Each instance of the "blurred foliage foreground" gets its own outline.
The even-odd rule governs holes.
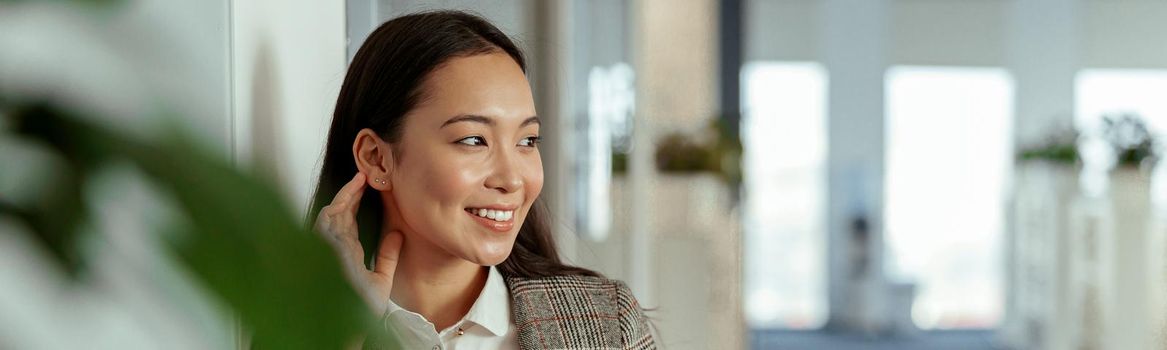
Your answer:
[[[41,179],[26,179],[29,183],[49,181],[46,190],[26,200],[0,195],[0,218],[15,220],[45,248],[75,284],[84,282],[88,256],[82,246],[94,233],[96,207],[115,206],[119,203],[95,203],[83,190],[104,167],[127,164],[176,206],[180,220],[148,233],[162,240],[163,254],[170,257],[216,300],[231,309],[222,311],[236,316],[256,349],[334,349],[352,345],[364,334],[369,336],[366,348],[387,336],[345,279],[338,260],[325,241],[305,227],[290,211],[273,186],[238,170],[176,133],[156,141],[144,141],[92,122],[82,114],[44,103],[18,103],[0,98],[0,136],[37,147],[52,154],[57,163],[53,174],[41,174]],[[0,169],[6,175],[18,174],[21,164],[4,164]]]

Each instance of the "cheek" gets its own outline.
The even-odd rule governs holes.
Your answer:
[[[544,175],[541,160],[536,153],[531,163],[524,172],[525,176],[524,182],[527,195],[528,201],[533,201],[541,192],[544,181]]]
[[[414,220],[425,220],[413,222],[417,229],[435,229],[448,222],[449,211],[453,209],[462,210],[461,206],[471,189],[476,175],[473,170],[445,162],[434,162],[427,159],[441,159],[439,155],[423,154],[419,152],[408,159],[403,159],[395,175],[394,191],[403,215]]]
[[[430,162],[431,170],[424,174],[427,185],[427,190],[435,196],[439,206],[444,207],[456,207],[460,211],[466,199],[480,186],[483,175],[481,170],[468,166],[460,166],[456,163]]]

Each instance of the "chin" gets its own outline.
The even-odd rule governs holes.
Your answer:
[[[500,264],[508,258],[511,252],[510,245],[507,249],[497,250],[498,251],[482,250],[477,252],[477,256],[473,259],[466,259],[480,266],[494,266]]]

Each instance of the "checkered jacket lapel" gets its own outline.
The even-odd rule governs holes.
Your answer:
[[[525,350],[558,349],[656,349],[648,323],[638,303],[627,286],[621,282],[598,277],[580,276],[556,276],[536,279],[506,278],[511,293],[513,318],[517,327],[519,347]]]

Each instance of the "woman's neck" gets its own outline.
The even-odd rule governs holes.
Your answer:
[[[403,244],[394,278],[391,299],[403,308],[420,314],[435,325],[437,332],[445,329],[460,321],[469,311],[484,287],[490,269],[451,255],[430,244],[423,239],[407,236]]]

